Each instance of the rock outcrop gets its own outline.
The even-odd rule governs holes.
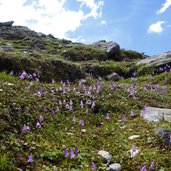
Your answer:
[[[155,66],[161,66],[165,64],[171,63],[171,51],[169,51],[164,53],[163,53],[155,57],[147,58],[142,60],[137,63],[137,65],[140,65],[145,64],[150,67]]]
[[[3,26],[7,27],[11,27],[13,25],[14,21],[9,21],[7,22],[0,22],[0,27],[4,27]]]
[[[146,109],[141,112],[141,114],[144,118],[145,119],[149,122],[156,122],[162,120],[164,120],[171,121],[171,109],[165,109],[153,107],[146,107]]]
[[[105,51],[107,53],[108,57],[112,56],[118,53],[120,49],[119,43],[118,45],[116,42],[111,41],[107,42],[106,40],[101,40],[96,42],[95,42],[91,45],[93,46],[100,49],[101,50]]]

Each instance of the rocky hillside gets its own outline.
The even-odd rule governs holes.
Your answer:
[[[12,70],[15,75],[20,75],[24,69],[26,73],[31,74],[35,72],[40,76],[40,80],[43,81],[50,82],[53,78],[57,81],[67,79],[73,81],[77,79],[85,78],[87,74],[90,74],[94,77],[99,77],[108,78],[108,75],[114,73],[118,74],[120,78],[129,78],[136,68],[134,65],[135,61],[146,58],[143,54],[133,51],[120,49],[120,46],[116,43],[112,41],[108,42],[103,40],[96,42],[91,45],[87,45],[78,43],[74,43],[68,40],[55,38],[53,35],[47,35],[33,31],[28,28],[24,26],[12,26],[13,22],[7,22],[5,23],[0,23],[0,71],[5,71],[9,74]]]

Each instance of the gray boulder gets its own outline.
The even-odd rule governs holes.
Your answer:
[[[152,107],[146,107],[146,109],[141,111],[141,114],[144,118],[146,120],[149,122],[156,122],[162,120],[164,120],[171,121],[171,109],[167,109]]]
[[[10,21],[6,22],[0,22],[0,27],[4,26],[7,27],[11,27],[13,25],[14,21]]]
[[[109,80],[114,81],[118,81],[122,79],[123,78],[116,73],[111,73],[111,74],[106,76],[106,79]]]
[[[109,166],[110,171],[121,171],[122,168],[120,164],[119,163],[115,163],[110,165]]]
[[[163,143],[167,146],[171,147],[171,130],[163,129],[159,129],[161,128],[155,130],[155,134],[161,139],[162,139]]]
[[[10,44],[6,45],[4,45],[0,46],[0,51],[13,51],[14,50],[12,45]]]
[[[91,45],[93,46],[100,49],[101,50],[107,52],[107,53],[109,57],[116,54],[120,51],[120,47],[119,44],[118,44],[115,42],[111,41],[107,42],[106,40],[102,40],[95,42]]]
[[[144,59],[139,61],[137,64],[138,65],[146,64],[146,65],[151,67],[152,66],[160,66],[166,64],[171,63],[171,51],[167,51],[169,52],[166,52],[154,57]]]

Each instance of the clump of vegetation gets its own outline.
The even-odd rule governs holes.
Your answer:
[[[118,53],[112,56],[111,55],[111,59],[115,60],[116,61],[124,61],[122,60],[126,61],[130,61],[139,59],[143,59],[146,57],[144,55],[135,51],[129,50],[125,50],[121,49]]]
[[[78,45],[74,46],[69,49],[68,49],[61,54],[64,55],[65,59],[73,61],[81,61],[98,60],[106,60],[107,56],[106,56],[105,52],[102,51],[98,49],[91,46],[85,45],[87,46],[83,45]]]

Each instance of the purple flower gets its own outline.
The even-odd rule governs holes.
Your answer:
[[[80,125],[84,126],[85,124],[83,120],[80,120],[79,123]]]
[[[150,169],[153,170],[155,170],[155,165],[154,160],[150,165]]]
[[[146,104],[142,110],[142,113],[146,113],[147,111],[147,109]]]
[[[141,171],[147,171],[146,166],[143,166],[141,169]]]
[[[96,170],[96,165],[93,161],[92,163],[92,169],[95,170]]]
[[[36,124],[36,128],[40,129],[41,127],[41,125],[38,121]]]
[[[95,106],[95,102],[93,101],[91,108],[93,109]]]
[[[10,75],[13,75],[14,73],[13,69],[10,73]]]
[[[67,103],[65,107],[66,109],[70,109],[70,107]]]
[[[135,114],[133,110],[131,110],[130,115],[131,117],[135,117]]]
[[[72,149],[70,151],[70,157],[71,159],[76,157],[75,156],[75,155]]]
[[[75,148],[75,152],[78,153],[79,153],[79,149],[77,148]]]
[[[24,70],[21,75],[18,77],[22,80],[24,80],[27,75],[27,74]]]
[[[33,162],[33,158],[32,154],[30,154],[28,160],[27,161],[28,163],[32,163]]]
[[[122,114],[122,118],[121,119],[122,121],[126,121],[126,118],[124,114]]]
[[[57,113],[59,111],[59,107],[57,105],[56,110]]]
[[[135,157],[139,152],[133,145],[130,151],[131,155],[131,158]]]
[[[27,132],[31,131],[30,130],[29,126],[26,126],[25,123],[22,129],[22,131]]]
[[[44,118],[41,114],[39,117],[39,121],[41,122],[45,119]]]
[[[69,153],[67,149],[64,150],[65,157],[68,157],[69,155]]]
[[[70,101],[70,105],[72,106],[73,105],[73,101],[71,99]]]
[[[108,112],[106,115],[106,119],[109,120],[110,120],[110,114]]]

